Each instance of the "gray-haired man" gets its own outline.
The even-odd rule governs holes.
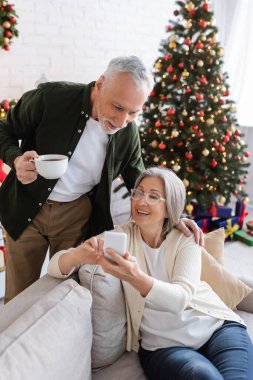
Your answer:
[[[51,257],[56,252],[71,246],[76,246],[91,233],[95,234],[114,228],[110,212],[111,181],[121,174],[129,191],[133,186],[136,178],[144,168],[142,160],[138,131],[134,119],[142,107],[153,85],[152,78],[143,63],[135,56],[114,58],[98,80],[87,85],[63,82],[42,83],[37,89],[25,93],[14,108],[9,112],[7,121],[0,121],[0,158],[13,169],[6,179],[0,190],[0,215],[1,221],[7,232],[6,293],[5,301],[8,301],[39,278],[42,265],[48,249]],[[66,173],[59,180],[49,180],[37,175],[32,159],[42,154],[63,154],[69,156],[69,165]],[[198,240],[198,230],[192,222],[195,235]]]

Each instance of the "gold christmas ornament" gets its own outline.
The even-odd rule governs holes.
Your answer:
[[[153,148],[157,148],[158,144],[159,143],[155,140],[153,140],[149,145]]]
[[[159,160],[159,159],[156,155],[153,160],[156,164]]]
[[[172,49],[176,49],[177,45],[175,42],[171,42],[170,44],[169,42],[169,48]]]
[[[184,28],[186,29],[190,29],[192,26],[192,24],[189,20],[188,22],[184,24]]]
[[[245,197],[243,201],[243,202],[246,206],[249,202],[249,198],[247,197]]]
[[[10,39],[6,37],[4,39],[4,45],[9,45]]]
[[[2,25],[5,29],[9,29],[11,26],[10,22],[8,21],[4,21]]]
[[[188,114],[188,112],[184,109],[182,113],[183,116],[187,116]]]
[[[218,98],[217,96],[214,96],[213,101],[215,103],[217,103],[219,99]]]
[[[173,131],[172,129],[171,136],[175,138],[178,137],[179,133],[178,131],[174,129]]]
[[[198,68],[199,67],[203,67],[204,63],[203,60],[198,60],[197,63]]]
[[[185,177],[185,180],[184,178],[182,182],[184,183],[185,187],[188,187],[189,186],[189,182]]]
[[[176,35],[172,35],[171,37],[170,35],[170,42],[176,42],[177,40],[177,36]]]
[[[177,172],[181,169],[180,165],[176,164],[173,166],[173,170],[176,172]]]
[[[230,112],[235,112],[236,110],[236,106],[235,105],[231,105],[229,109]]]
[[[218,55],[219,57],[223,56],[223,50],[224,49],[220,48],[218,50]]]
[[[214,122],[213,118],[208,118],[206,121],[207,126],[210,126],[214,124]]]
[[[208,156],[210,152],[209,151],[206,147],[202,152],[202,156],[203,154],[206,158]]]
[[[226,200],[227,199],[223,196],[219,196],[218,200],[220,204],[225,204]]]
[[[163,66],[162,62],[158,61],[158,63],[157,61],[155,65],[156,69],[161,69]]]
[[[185,78],[189,76],[189,72],[185,69],[182,74],[183,78]]]
[[[193,211],[194,207],[192,204],[187,204],[185,208],[187,213],[187,214],[191,215]]]
[[[185,8],[187,11],[191,11],[195,9],[195,7],[193,3],[191,2],[189,2],[185,7]]]

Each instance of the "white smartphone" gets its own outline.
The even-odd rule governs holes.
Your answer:
[[[106,251],[107,247],[112,249],[120,255],[122,256],[126,253],[127,247],[127,234],[123,232],[109,231],[105,231],[104,234],[104,253],[105,257],[111,260],[112,260],[112,258]]]

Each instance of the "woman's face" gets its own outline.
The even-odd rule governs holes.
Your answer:
[[[132,197],[131,204],[132,217],[136,224],[144,228],[146,227],[149,228],[151,227],[155,229],[158,227],[162,229],[164,223],[164,219],[168,217],[166,202],[164,201],[165,195],[164,187],[163,183],[160,178],[154,177],[145,177],[140,183],[136,189],[138,190],[137,197]],[[150,202],[148,201],[152,199],[156,199],[155,203]],[[140,190],[143,194],[144,193],[142,197],[140,192]],[[159,198],[163,198],[163,200],[158,200]]]

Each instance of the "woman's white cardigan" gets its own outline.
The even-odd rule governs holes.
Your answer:
[[[183,273],[178,283],[179,273],[177,273],[177,284],[173,287],[161,281],[155,280],[151,290],[152,294],[152,301],[157,303],[161,310],[161,304],[165,304],[165,309],[176,313],[181,311],[187,306],[206,314],[222,320],[232,320],[244,324],[243,320],[223,303],[216,293],[204,282],[198,282],[198,284],[191,283],[191,279],[184,277]],[[127,318],[128,322],[127,333],[127,351],[133,350],[138,352],[140,335],[139,332],[141,321],[145,305],[145,297],[142,297],[139,292],[128,283],[123,281],[123,286],[126,298]],[[190,266],[196,262],[194,255],[198,254],[201,255],[200,249],[196,251],[196,246],[193,236],[187,237],[175,228],[166,236],[166,265],[169,278],[172,284],[174,280],[174,265],[181,252],[187,249],[187,255],[183,258],[187,257]],[[145,273],[148,273],[144,255],[139,227],[133,222],[129,222],[128,224],[117,227],[117,229],[126,232],[128,236],[128,252],[135,256],[140,267]],[[196,271],[200,274],[200,268],[196,264]]]

